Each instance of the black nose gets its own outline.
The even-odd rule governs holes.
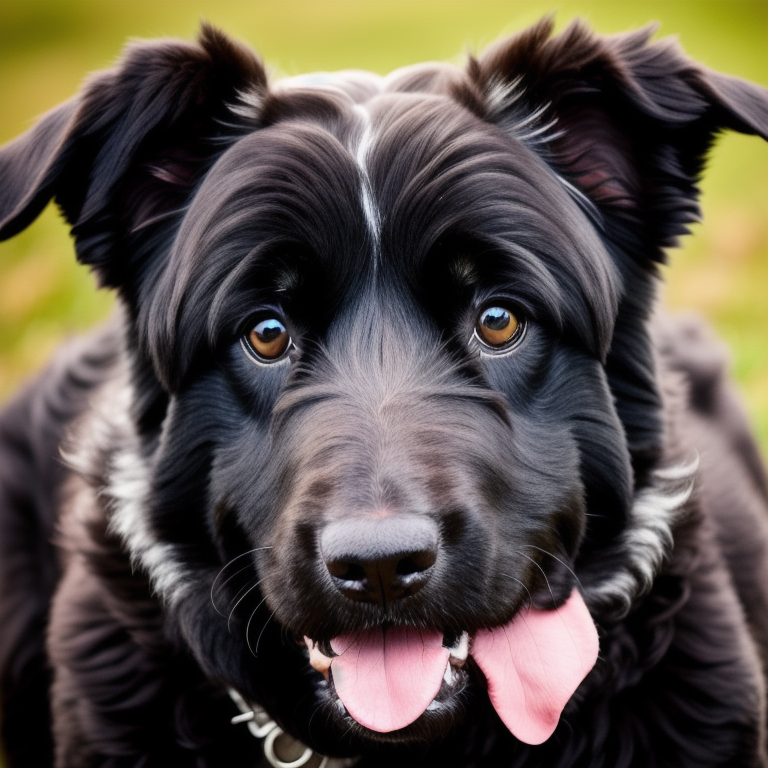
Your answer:
[[[337,588],[350,599],[387,605],[393,600],[415,594],[426,582],[437,557],[439,535],[436,523],[428,518],[409,516],[392,516],[384,518],[359,518],[335,521],[326,526],[320,537],[321,554]]]

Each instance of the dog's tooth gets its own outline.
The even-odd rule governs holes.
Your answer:
[[[327,680],[331,663],[331,659],[320,651],[319,647],[310,638],[304,637],[309,651],[309,662],[312,667],[323,675]]]
[[[435,699],[428,705],[426,711],[434,711],[438,710],[442,708],[442,704]]]
[[[444,674],[444,680],[448,685],[452,685],[453,679],[453,674],[451,666],[449,661],[446,666]]]
[[[465,630],[461,635],[453,646],[449,650],[451,658],[461,662],[465,661],[468,655],[469,641],[469,635]]]

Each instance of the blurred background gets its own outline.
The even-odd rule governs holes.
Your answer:
[[[461,61],[505,33],[516,31],[555,11],[558,30],[579,15],[603,33],[617,33],[658,21],[657,36],[676,35],[689,55],[715,69],[768,85],[768,2],[764,0],[562,0],[558,3],[541,0],[1,0],[0,5],[0,140],[5,142],[28,128],[37,116],[75,93],[86,73],[112,65],[128,38],[168,36],[191,38],[204,18],[256,48],[276,75],[354,67],[382,72],[428,59]],[[680,250],[671,252],[664,301],[673,310],[692,309],[707,316],[730,347],[733,370],[765,452],[768,456],[768,148],[753,137],[723,135],[712,155],[702,187],[705,225],[697,225]],[[51,207],[31,228],[11,242],[0,244],[0,401],[7,398],[32,372],[39,368],[62,338],[90,326],[110,312],[112,297],[96,290],[89,272],[75,263],[67,230]]]

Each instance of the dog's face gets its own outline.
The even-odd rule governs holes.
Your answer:
[[[592,471],[612,477],[620,494],[629,484],[631,469],[620,422],[598,359],[600,346],[610,335],[617,303],[615,269],[589,218],[559,178],[521,142],[445,97],[394,93],[371,97],[362,107],[316,87],[313,97],[326,108],[302,112],[301,119],[276,123],[237,142],[208,174],[189,208],[171,256],[168,285],[160,285],[154,323],[172,321],[178,341],[209,370],[214,359],[197,352],[207,332],[218,351],[211,371],[192,375],[166,424],[166,433],[190,431],[190,416],[205,419],[212,379],[231,412],[228,428],[219,427],[211,472],[209,511],[226,559],[252,549],[255,569],[234,558],[218,582],[226,585],[214,596],[259,656],[265,621],[277,623],[290,637],[336,650],[334,638],[364,630],[391,634],[403,626],[438,634],[438,644],[452,645],[466,633],[507,624],[524,604],[554,608],[576,587],[573,566],[586,521],[586,494],[580,465],[579,424],[599,420],[592,434],[606,449]],[[431,735],[455,721],[465,669],[440,688],[439,705],[430,703],[448,665],[448,651],[422,705]],[[333,705],[334,687],[312,684],[329,701],[328,716],[346,723],[349,717]],[[366,722],[378,731],[400,731],[375,717]],[[306,93],[282,92],[287,105]],[[252,615],[261,598],[267,619]],[[384,698],[373,683],[366,696]],[[338,689],[339,672],[332,662],[331,675]]]
[[[488,693],[502,719],[522,741],[543,741],[596,657],[596,622],[619,616],[646,587],[668,546],[671,518],[663,500],[642,520],[632,509],[639,495],[655,493],[652,469],[661,456],[661,415],[647,326],[660,252],[695,214],[695,178],[712,134],[719,126],[758,131],[754,94],[746,86],[692,67],[673,49],[646,45],[646,35],[598,41],[578,25],[553,41],[547,23],[473,61],[466,72],[432,65],[380,78],[351,74],[269,84],[257,60],[208,29],[197,46],[134,47],[118,69],[91,82],[82,98],[52,114],[2,158],[14,182],[3,203],[3,234],[18,232],[53,194],[74,227],[79,256],[121,293],[126,309],[134,439],[108,458],[111,528],[157,589],[175,626],[210,676],[265,704],[281,724],[321,750],[358,749],[367,742],[435,739],[466,717]],[[530,657],[547,636],[553,645],[536,672]]]

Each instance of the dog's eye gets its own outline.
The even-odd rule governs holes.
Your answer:
[[[475,336],[482,345],[495,351],[506,350],[521,337],[523,326],[522,321],[518,319],[512,311],[504,306],[493,305],[485,308],[480,312],[475,328]]]
[[[292,343],[290,335],[283,322],[277,316],[270,316],[258,321],[244,338],[248,349],[256,359],[265,362],[274,362],[283,358],[290,348]]]

